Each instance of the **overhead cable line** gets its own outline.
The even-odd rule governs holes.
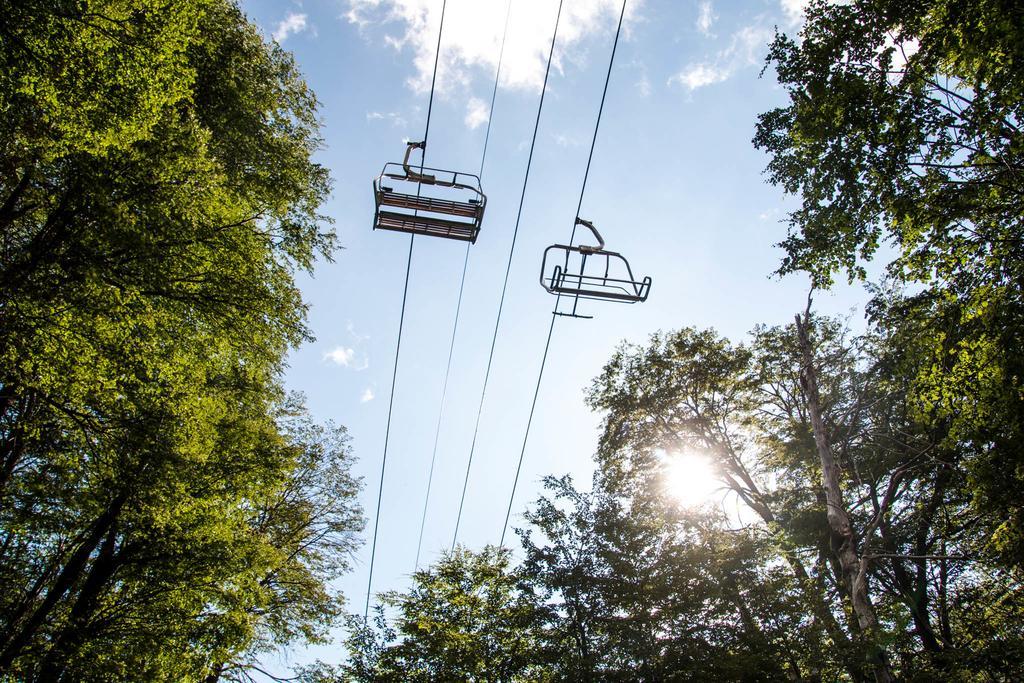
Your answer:
[[[368,616],[369,605],[372,592],[372,582],[383,492],[396,383],[408,289],[415,236],[413,233],[410,237],[396,346],[382,459],[380,479],[376,508],[364,613],[364,621]],[[429,137],[430,125],[437,73],[447,0],[442,0],[442,6],[438,36],[429,97],[420,168],[421,175],[425,166],[426,143]],[[420,191],[418,186],[417,197]]]
[[[459,291],[441,397],[429,471],[427,489],[422,514],[414,568],[418,569],[429,502],[446,399],[455,343],[463,298],[471,244],[467,244],[459,287]],[[482,181],[496,99],[508,30],[512,0],[508,0],[506,9],[504,25],[493,88],[478,175]]]
[[[453,551],[457,540],[470,474],[489,377],[491,372],[495,348],[516,244],[535,147],[546,92],[546,88],[550,72],[564,0],[560,0],[559,3],[536,116],[515,224],[507,262],[499,304],[477,413],[458,511],[452,545]]]
[[[511,491],[499,546],[504,546],[504,541],[508,526],[531,426],[553,334],[555,321],[559,315],[558,306],[561,300],[560,294],[555,303],[548,331],[534,393]],[[586,189],[608,89],[622,27],[627,0],[623,0],[599,107],[576,213],[578,220]],[[569,245],[573,243],[578,223],[575,219]]]

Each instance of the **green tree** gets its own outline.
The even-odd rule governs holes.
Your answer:
[[[293,272],[329,255],[334,241],[316,210],[330,188],[327,171],[310,160],[320,142],[313,98],[288,55],[265,40],[229,0],[95,0],[0,2],[0,416],[0,678],[42,680],[201,680],[232,675],[266,648],[299,639],[318,640],[339,612],[339,597],[325,587],[346,565],[359,525],[347,449],[339,432],[318,432],[279,386],[285,352],[310,336]]]
[[[526,516],[532,526],[519,532],[525,549],[524,570],[554,608],[548,632],[560,635],[552,650],[558,654],[556,680],[702,681],[716,678],[740,681],[781,681],[800,677],[805,625],[789,576],[766,564],[772,557],[762,540],[743,529],[728,530],[720,514],[678,506],[665,489],[664,458],[649,452],[631,461],[628,473],[598,470],[591,493],[579,492],[568,478],[547,478],[548,496],[541,498]]]
[[[252,544],[256,552],[247,569],[252,581],[252,593],[232,607],[248,630],[242,649],[226,637],[214,652],[223,655],[223,661],[213,663],[204,682],[211,683],[221,677],[231,680],[247,680],[246,673],[256,667],[260,655],[300,642],[319,644],[328,642],[328,628],[337,624],[343,614],[344,596],[330,588],[331,582],[350,568],[350,557],[357,544],[356,534],[362,527],[361,511],[354,501],[360,484],[350,476],[352,458],[344,428],[325,429],[313,423],[294,399],[286,407],[285,419],[278,422],[285,430],[291,468],[282,481],[253,498],[253,506],[247,517],[248,532],[260,545]]]
[[[383,606],[397,611],[393,626],[388,626],[381,611],[375,630],[356,616],[352,619],[353,633],[348,642],[352,660],[343,672],[352,680],[375,681],[405,680],[414,681],[541,681],[550,679],[544,664],[544,635],[541,630],[546,609],[538,600],[519,570],[510,568],[510,551],[488,546],[478,553],[458,548],[428,569],[416,572],[409,592],[383,594]]]
[[[384,601],[400,615],[392,625],[380,613],[374,629],[356,618],[345,675],[356,680],[477,680],[476,662],[506,658],[534,668],[526,678],[558,680],[843,680],[974,681],[1019,679],[1024,635],[1020,584],[992,556],[985,525],[975,511],[969,467],[973,445],[950,436],[952,421],[921,413],[913,390],[922,365],[930,362],[912,325],[874,326],[855,336],[839,321],[806,315],[797,325],[757,328],[745,343],[733,343],[712,332],[688,329],[655,335],[646,346],[623,345],[593,384],[587,400],[605,415],[591,491],[579,491],[569,478],[546,478],[546,492],[525,515],[522,564],[509,572],[532,608],[529,656],[491,621],[502,609],[482,606],[472,556],[457,555],[416,576],[414,588]],[[701,452],[712,461],[724,491],[738,500],[736,515],[679,506],[666,489],[665,470],[674,453]],[[477,633],[495,634],[485,646]]]
[[[386,594],[371,626],[358,617],[350,618],[349,661],[340,671],[323,667],[307,672],[311,680],[405,680],[700,681],[715,678],[740,681],[813,680],[804,666],[814,655],[814,642],[806,637],[812,628],[791,575],[776,565],[769,543],[748,529],[727,529],[720,514],[689,510],[677,505],[665,491],[662,460],[653,454],[643,464],[634,460],[628,474],[599,472],[590,493],[579,492],[568,478],[547,478],[547,494],[527,514],[528,527],[519,531],[526,557],[518,568],[509,568],[510,551],[487,547],[480,554],[460,549],[413,577],[414,585],[406,592]],[[396,614],[389,621],[385,608]]]
[[[790,568],[803,609],[814,619],[806,633],[811,646],[800,670],[829,680],[843,674],[862,681],[870,670],[883,679],[890,667],[902,678],[970,680],[986,671],[1010,680],[1019,674],[1018,582],[988,562],[985,529],[970,509],[971,493],[967,467],[970,446],[949,439],[949,423],[922,419],[911,388],[922,359],[903,337],[878,330],[853,338],[835,321],[816,319],[802,343],[794,327],[758,328],[749,344],[734,345],[712,333],[689,330],[654,337],[646,347],[625,346],[613,358],[590,392],[591,405],[607,412],[599,457],[602,471],[629,472],[653,450],[697,449],[715,460],[721,481],[761,519],[755,530]],[[983,621],[997,636],[983,641],[970,633],[979,616],[968,612],[965,601],[977,591],[1004,596]],[[835,526],[827,513],[831,504],[844,508],[848,529]],[[866,620],[856,600],[864,601],[875,616]],[[816,393],[806,381],[809,366],[817,381]],[[825,466],[833,468],[833,481],[822,474]],[[820,457],[823,446],[831,457]]]
[[[1019,3],[995,0],[863,0],[833,4],[822,0],[811,3],[799,39],[777,35],[768,56],[789,96],[789,104],[761,115],[755,143],[770,154],[769,179],[801,197],[801,207],[792,213],[781,272],[808,271],[817,285],[828,285],[837,271],[863,278],[865,261],[880,253],[893,256],[887,274],[897,287],[908,285],[913,297],[880,296],[873,311],[878,322],[905,321],[923,358],[911,390],[922,418],[949,422],[950,439],[973,445],[967,466],[975,483],[975,505],[990,527],[993,548],[1018,570],[1024,557],[1024,512],[1018,492],[1024,480],[1022,356],[1019,351],[1024,332],[1024,240],[1024,192],[1020,180],[1024,167],[1024,23]]]

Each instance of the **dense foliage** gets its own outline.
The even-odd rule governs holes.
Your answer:
[[[510,569],[510,552],[487,546],[478,553],[458,548],[430,569],[416,572],[412,589],[408,594],[392,593],[384,594],[374,629],[357,617],[350,621],[353,628],[350,644],[354,657],[344,669],[345,676],[358,680],[452,681],[458,680],[505,681],[537,681],[545,679],[542,626],[547,609],[539,603],[520,570]],[[398,643],[390,643],[396,633],[384,617],[384,607],[397,612],[397,629],[406,637]]]
[[[354,680],[394,680],[415,675],[421,680],[872,680],[1017,680],[1024,672],[1024,597],[1017,568],[1005,565],[987,536],[992,524],[974,510],[970,475],[971,445],[949,440],[949,421],[924,419],[916,409],[908,350],[875,329],[854,337],[836,320],[811,319],[810,332],[819,405],[835,458],[842,504],[850,520],[860,585],[852,584],[840,552],[847,540],[830,525],[800,336],[795,325],[756,329],[747,343],[732,343],[712,332],[689,329],[655,336],[646,346],[623,345],[591,388],[590,403],[606,415],[592,488],[584,493],[568,479],[548,478],[546,495],[534,504],[520,533],[524,561],[512,568],[504,551],[458,552],[416,576],[408,594],[387,595],[384,604],[399,608],[399,618],[361,629],[349,645],[359,666],[346,671]],[[667,487],[665,471],[675,459],[697,454],[710,459],[729,508],[680,506]],[[874,619],[867,629],[853,597],[862,589]],[[477,662],[516,662],[514,672],[496,676]],[[522,621],[498,616],[514,604]],[[534,643],[527,660],[520,660],[524,640]]]
[[[802,206],[791,215],[783,272],[808,271],[819,284],[827,284],[838,270],[862,277],[864,260],[880,252],[894,254],[887,273],[897,291],[907,286],[913,297],[878,296],[873,313],[879,325],[889,327],[918,352],[912,390],[920,413],[948,421],[950,438],[971,445],[970,475],[976,482],[973,501],[991,527],[993,544],[1016,566],[1024,562],[1024,509],[1019,491],[1024,481],[1024,301],[1024,81],[1024,8],[1011,0],[861,0],[842,4],[820,1],[812,2],[800,40],[778,35],[768,55],[791,102],[761,116],[755,143],[770,153],[769,179],[801,197]]]
[[[309,336],[293,274],[333,248],[316,210],[330,188],[326,171],[310,160],[319,143],[314,100],[287,54],[269,44],[229,0],[6,0],[0,3],[0,583],[0,677],[9,680],[214,680],[242,675],[260,651],[297,640],[318,640],[339,613],[340,599],[326,583],[346,567],[360,523],[344,430],[312,425],[298,400],[285,395],[279,384],[284,352]]]

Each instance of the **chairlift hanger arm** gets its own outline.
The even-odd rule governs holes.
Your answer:
[[[598,242],[598,246],[580,245],[578,249],[580,253],[591,254],[600,253],[604,251],[605,243],[602,237],[593,224],[593,222],[583,219],[578,216],[576,218],[576,225],[582,225],[590,230]]]
[[[418,142],[408,141],[407,148],[402,165],[407,177],[411,180],[427,184],[436,184],[436,177],[433,175],[420,173],[411,169],[409,163],[409,159],[411,154],[414,149],[419,149],[425,153],[426,140]]]

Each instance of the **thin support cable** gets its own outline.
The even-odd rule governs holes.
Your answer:
[[[438,64],[439,60],[447,0],[442,0],[442,8],[435,54],[435,60],[433,68],[430,93],[428,101],[428,108],[424,136],[424,149],[422,149],[420,171],[422,175],[425,165],[426,143],[429,137],[433,101],[434,97]]]
[[[544,350],[529,414],[524,434],[521,451],[518,462],[501,537],[500,546],[503,546],[522,465],[536,405],[553,334],[554,325],[558,315],[558,308],[561,298],[559,293],[555,304]],[[587,163],[576,214],[577,218],[581,209],[588,179],[606,98],[627,2],[629,0],[623,0],[605,80]],[[569,244],[573,243],[577,226],[575,219]]]
[[[496,344],[516,242],[522,214],[525,198],[546,91],[558,30],[564,0],[560,0],[559,4],[537,111],[523,184],[503,284],[493,335],[488,358],[478,411],[476,417],[469,457],[467,464],[452,544],[453,551],[456,543],[467,490],[469,477],[477,440],[480,422]]]
[[[432,480],[436,462],[440,431],[442,424],[454,347],[457,334],[471,245],[467,243],[462,273],[448,357],[439,409],[427,486],[419,535],[414,570],[418,569],[425,527],[425,523],[432,486]],[[478,175],[482,181],[494,111],[509,23],[512,0],[508,0],[506,9],[505,18],[489,112]]]
[[[539,391],[553,334],[554,324],[557,317],[553,312],[546,341],[529,414],[526,433],[525,433],[518,461],[513,483],[512,492],[510,496],[502,531],[499,547],[504,547],[504,541],[507,530],[512,508],[514,496],[516,491],[524,458],[525,451],[529,434],[529,429],[538,399]]]
[[[592,140],[582,184],[575,217],[579,217],[586,189],[603,112],[618,44],[624,17],[626,6],[628,0],[623,0],[605,80]],[[574,220],[569,246],[573,244],[577,225]],[[561,296],[556,301],[556,311],[558,302]]]
[[[454,322],[444,380],[434,440],[426,493],[421,520],[414,570],[418,569],[428,507],[437,454],[439,439],[451,368],[456,335],[463,297],[465,283],[470,250],[470,244],[467,243]]]
[[[368,617],[369,605],[372,593],[372,582],[379,525],[379,521],[384,483],[396,384],[408,290],[415,235],[410,235],[410,238],[395,355],[382,459],[381,472],[375,516],[373,536],[364,610],[364,622]],[[421,156],[420,170],[421,174],[425,166],[426,145],[429,134],[436,80],[447,0],[442,0],[442,8],[428,106]],[[417,187],[417,198],[421,188]]]
[[[384,447],[375,517],[366,599],[364,610],[364,619],[368,618],[368,611],[371,594],[373,573],[376,547],[379,528],[379,522],[388,449],[398,365],[408,290],[409,277],[411,265],[415,235],[411,235],[410,238],[402,300],[400,317],[393,372],[389,401]]]

